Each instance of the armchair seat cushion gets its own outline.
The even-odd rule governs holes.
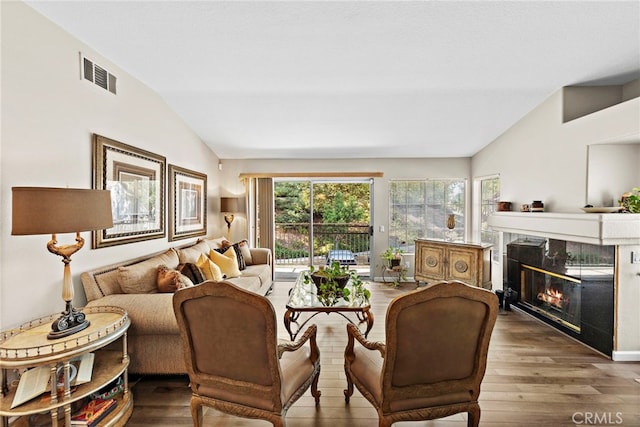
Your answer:
[[[280,364],[282,375],[282,385],[281,398],[283,402],[289,402],[295,393],[303,387],[304,383],[308,381],[314,371],[314,367],[310,360],[311,354],[309,346],[305,346],[295,351],[289,352],[284,352],[280,360]]]
[[[307,347],[303,347],[298,350],[291,352],[285,352],[280,360],[282,376],[282,385],[281,398],[283,402],[289,401],[300,388],[308,381],[314,370],[314,366],[310,361],[310,351]],[[259,408],[268,411],[272,411],[276,410],[274,403],[269,397],[268,393],[255,395],[244,392],[232,392],[228,389],[214,388],[201,383],[197,389],[200,395],[211,397],[224,401],[242,405],[253,408]]]
[[[382,397],[381,378],[383,359],[379,352],[368,350],[359,346],[355,346],[354,351],[356,356],[354,360],[350,365],[352,374],[356,377],[363,383],[376,401],[378,405],[382,405]]]

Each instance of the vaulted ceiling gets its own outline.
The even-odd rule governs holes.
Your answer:
[[[27,3],[158,93],[179,116],[222,158],[304,158],[471,157],[562,86],[589,84],[622,84],[640,76],[640,1],[390,1],[283,1],[84,1],[31,1]]]

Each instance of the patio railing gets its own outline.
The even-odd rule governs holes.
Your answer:
[[[370,256],[370,225],[354,224],[339,224],[281,223],[275,223],[275,230],[276,245],[275,252],[275,259],[276,265],[310,265],[321,265],[325,264],[327,256],[330,250],[344,250],[351,251],[356,259],[356,263],[362,265],[368,265]],[[313,263],[309,262],[312,251],[309,243],[312,239],[314,243],[313,250]],[[312,224],[314,229],[309,230]]]

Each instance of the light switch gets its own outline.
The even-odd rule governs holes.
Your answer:
[[[385,229],[384,225],[380,225],[379,227],[379,231],[382,232],[386,231],[385,230]]]
[[[631,254],[631,263],[634,264],[640,264],[640,252],[638,251],[632,251]]]

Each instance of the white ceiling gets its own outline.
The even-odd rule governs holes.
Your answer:
[[[475,154],[562,86],[590,83],[624,83],[640,76],[640,1],[497,1],[422,1],[418,2],[328,1],[243,2],[199,1],[84,1],[26,2],[161,95],[176,113],[223,159],[266,158],[466,157]]]

